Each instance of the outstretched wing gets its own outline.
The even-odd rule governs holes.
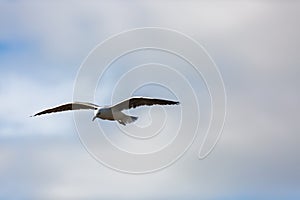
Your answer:
[[[180,103],[176,101],[174,101],[161,99],[157,99],[145,97],[132,97],[132,98],[125,100],[113,106],[112,107],[113,110],[116,110],[121,111],[126,109],[135,108],[140,106],[144,106],[161,105],[177,105]]]
[[[72,103],[69,103],[52,108],[42,111],[33,115],[34,116],[36,116],[50,113],[66,111],[72,110],[89,109],[95,110],[100,107],[99,106],[94,104],[82,102],[76,102]]]

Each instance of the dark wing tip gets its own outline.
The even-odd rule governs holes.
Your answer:
[[[178,101],[173,101],[168,105],[180,105],[180,102]]]
[[[161,100],[167,103],[164,104],[169,105],[178,105],[181,103],[179,101],[165,100]]]
[[[28,117],[35,117],[40,115],[42,115],[38,113],[30,116]]]
[[[49,114],[46,112],[44,112],[48,110],[45,110],[45,111],[42,111],[30,116],[30,117],[34,117],[39,116],[45,114]]]

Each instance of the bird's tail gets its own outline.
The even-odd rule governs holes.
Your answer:
[[[125,125],[133,122],[137,120],[138,118],[139,117],[131,116],[126,115],[125,117],[120,120],[118,120],[119,123],[125,126],[127,126]]]
[[[131,118],[132,122],[136,121],[138,118],[139,117],[131,116]]]

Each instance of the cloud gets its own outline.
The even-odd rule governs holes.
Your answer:
[[[1,102],[0,107],[1,112],[0,116],[1,130],[1,137],[14,137],[23,136],[23,134],[54,134],[60,131],[67,132],[71,130],[71,115],[60,118],[60,116],[48,116],[50,120],[46,120],[41,117],[32,118],[28,117],[40,110],[45,108],[45,105],[52,106],[59,104],[65,103],[65,101],[70,102],[72,99],[72,82],[68,80],[68,81],[58,84],[53,85],[41,84],[38,82],[19,75],[13,74],[2,78],[1,80],[0,95]]]
[[[1,144],[0,167],[1,185],[0,196],[20,198],[24,197],[41,199],[66,198],[118,198],[167,197],[171,198],[182,197],[216,199],[254,197],[258,199],[287,197],[295,200],[299,195],[299,179],[297,166],[300,162],[297,153],[299,149],[299,126],[297,122],[299,110],[298,73],[299,32],[298,19],[299,2],[294,1],[284,2],[237,2],[233,1],[195,2],[172,1],[162,2],[133,1],[129,3],[118,2],[84,3],[78,1],[73,4],[52,2],[35,3],[31,2],[2,2],[0,18],[1,31],[0,36],[1,44],[6,44],[8,48],[1,48],[0,111],[0,136]],[[197,160],[197,152],[201,141],[196,142],[183,158],[169,168],[160,172],[143,176],[134,176],[118,173],[100,165],[84,151],[75,134],[71,113],[37,118],[27,117],[42,108],[72,101],[73,81],[78,67],[85,56],[96,44],[112,34],[128,29],[142,26],[159,26],[175,29],[191,35],[206,47],[220,68],[226,85],[228,98],[228,117],[222,138],[213,153],[206,159],[202,161]],[[18,195],[14,189],[25,187]]]

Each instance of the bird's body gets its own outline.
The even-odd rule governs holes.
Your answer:
[[[88,109],[95,110],[94,113],[93,121],[97,118],[99,118],[105,120],[118,121],[120,124],[125,125],[133,122],[137,120],[138,118],[134,116],[129,116],[122,112],[124,110],[135,108],[139,106],[165,105],[177,105],[180,103],[179,102],[168,100],[160,99],[156,99],[145,97],[133,97],[129,99],[127,99],[115,105],[111,106],[101,107],[95,104],[88,103],[84,102],[77,102],[69,103],[59,106],[42,111],[32,116],[36,116],[51,113],[72,110]]]
[[[111,108],[107,107],[102,107],[104,108],[98,108],[95,112],[95,118],[97,115],[97,117],[102,119],[105,120],[114,120],[114,116]]]

